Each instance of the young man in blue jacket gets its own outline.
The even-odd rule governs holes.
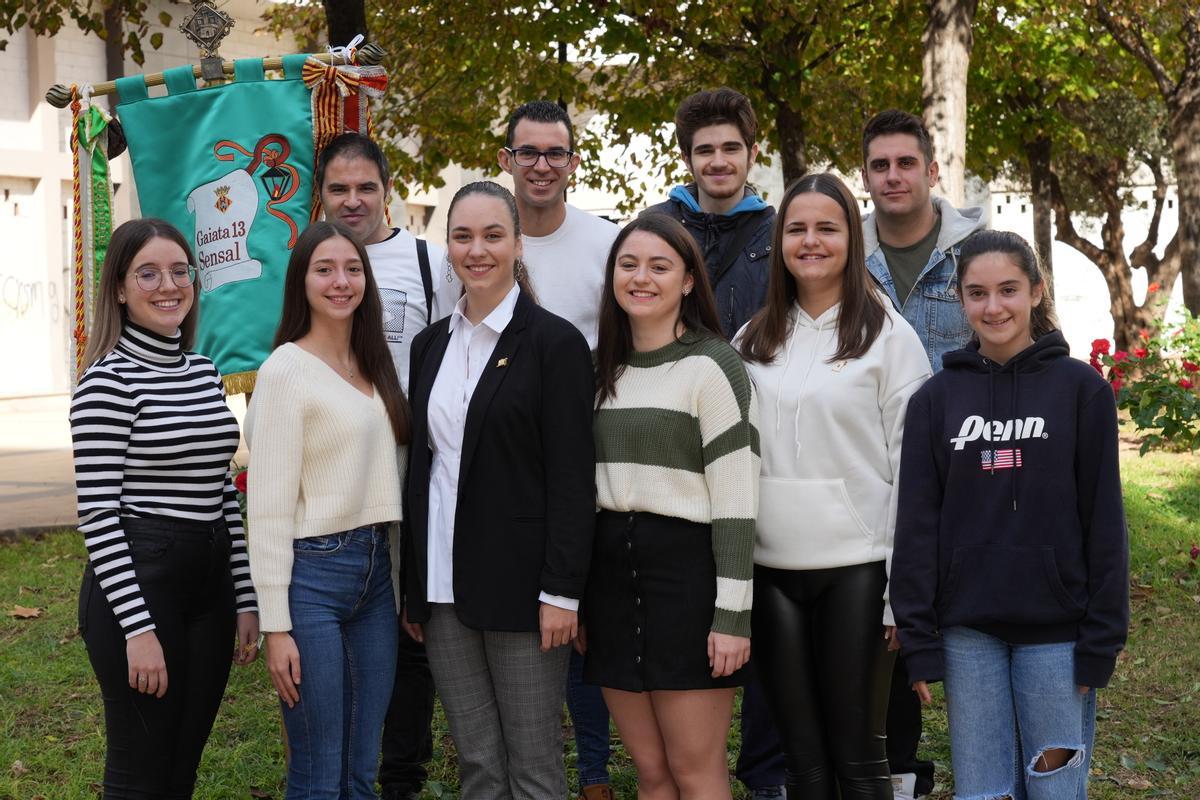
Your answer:
[[[905,111],[887,110],[876,114],[865,126],[862,139],[864,188],[870,195],[875,209],[864,220],[864,240],[868,270],[890,300],[917,332],[935,373],[942,369],[942,355],[965,346],[972,333],[959,300],[955,275],[960,243],[972,233],[986,227],[983,208],[956,209],[943,198],[930,195],[937,182],[938,165],[933,155],[931,138],[921,119]],[[907,683],[905,666],[899,659],[893,673],[887,729],[888,753],[897,798],[918,797],[933,790],[933,762],[917,758],[917,749],[922,727],[920,703]]]
[[[758,152],[756,116],[746,96],[725,87],[696,93],[684,100],[675,115],[676,135],[683,159],[694,182],[673,188],[667,201],[648,208],[643,213],[665,213],[682,222],[704,254],[725,338],[730,339],[765,302],[774,210],[747,183],[748,174]]]

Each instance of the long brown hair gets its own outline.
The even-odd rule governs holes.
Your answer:
[[[615,300],[614,277],[617,256],[625,240],[634,232],[642,231],[658,237],[678,254],[686,270],[693,278],[693,290],[683,296],[677,323],[682,322],[687,332],[719,338],[720,325],[715,301],[702,254],[692,237],[680,223],[670,216],[659,214],[650,214],[634,220],[624,227],[613,242],[606,263],[605,284],[600,307],[596,358],[597,405],[614,396],[615,386],[633,350],[632,332],[628,315]]]
[[[85,369],[111,352],[119,340],[127,318],[126,308],[118,299],[119,291],[137,254],[154,238],[163,238],[179,245],[183,251],[189,264],[195,267],[195,259],[188,242],[174,226],[164,220],[156,218],[142,218],[125,222],[114,231],[101,269],[100,281],[95,295],[92,327],[86,345],[83,363]],[[180,325],[182,349],[189,350],[192,346],[199,313],[199,291],[194,283],[192,304]]]
[[[1032,248],[1024,238],[1014,232],[985,230],[975,232],[962,242],[956,269],[956,279],[959,287],[961,301],[963,281],[970,263],[979,256],[989,253],[999,253],[1007,257],[1029,280],[1031,290],[1039,285],[1043,288],[1041,302],[1031,308],[1030,331],[1031,338],[1035,340],[1059,327],[1053,300],[1040,262]]]
[[[361,373],[379,392],[390,420],[396,443],[407,444],[410,436],[410,413],[383,332],[383,313],[378,289],[366,250],[349,228],[338,222],[320,221],[312,224],[300,235],[290,257],[284,282],[282,315],[274,337],[273,348],[298,340],[308,333],[311,327],[311,312],[306,293],[306,278],[314,250],[323,242],[336,236],[346,239],[353,245],[363,266],[365,281],[363,298],[353,313],[350,344]]]
[[[794,182],[786,191],[775,219],[772,251],[769,258],[769,280],[766,304],[748,323],[740,347],[743,357],[751,362],[772,363],[789,334],[788,318],[793,306],[799,302],[799,286],[787,268],[782,241],[788,206],[802,193],[819,193],[834,200],[842,209],[848,228],[847,262],[843,271],[841,305],[838,315],[838,345],[829,362],[859,358],[867,352],[880,332],[887,315],[883,302],[866,267],[862,223],[855,199],[843,182],[832,173],[811,173]]]

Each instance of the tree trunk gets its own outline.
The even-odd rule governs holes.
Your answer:
[[[928,17],[922,41],[924,49],[922,84],[924,122],[932,137],[934,154],[940,168],[938,184],[940,190],[956,207],[965,204],[965,164],[968,70],[973,40],[971,28],[979,0],[927,0]]]
[[[1052,169],[1047,174],[1057,240],[1071,246],[1090,260],[1102,273],[1108,290],[1113,327],[1113,337],[1117,350],[1129,350],[1137,345],[1139,330],[1154,327],[1159,315],[1165,313],[1165,304],[1157,304],[1150,296],[1139,306],[1133,300],[1130,262],[1124,251],[1123,204],[1120,177],[1124,170],[1121,162],[1111,162],[1086,177],[1107,210],[1101,231],[1100,244],[1091,241],[1076,230],[1057,175]]]
[[[1030,175],[1033,215],[1033,235],[1034,247],[1046,274],[1048,286],[1053,298],[1052,227],[1052,200],[1050,180],[1052,143],[1048,136],[1040,136],[1036,139],[1024,145]]]
[[[105,66],[108,75],[114,79],[124,76],[124,38],[123,15],[124,9],[120,3],[115,3],[105,8],[103,19],[105,31]],[[115,92],[106,97],[110,111],[114,110],[118,102],[118,96]]]
[[[1181,271],[1184,304],[1192,314],[1200,314],[1200,96],[1183,109],[1171,109],[1170,130],[1172,151],[1179,203],[1178,212]]]
[[[347,46],[356,35],[361,34],[370,41],[365,12],[365,0],[323,0],[330,46]]]
[[[804,175],[807,171],[807,162],[805,150],[806,139],[803,114],[780,102],[776,116],[776,126],[779,133],[783,178],[785,187]]]

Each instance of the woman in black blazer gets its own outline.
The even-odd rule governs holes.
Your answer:
[[[459,189],[449,208],[448,264],[463,282],[464,293],[452,315],[426,328],[412,343],[409,387],[413,418],[406,502],[409,531],[404,548],[405,625],[413,637],[426,643],[430,664],[459,755],[462,798],[565,797],[567,790],[562,756],[560,726],[570,643],[577,633],[577,609],[586,581],[594,524],[594,449],[591,430],[593,382],[590,352],[584,338],[572,324],[537,306],[524,279],[517,205],[509,191],[492,182],[476,182]]]

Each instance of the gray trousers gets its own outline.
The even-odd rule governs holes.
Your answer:
[[[428,659],[457,750],[462,800],[549,800],[567,797],[561,725],[570,647],[556,647],[546,654],[539,651],[540,633],[475,631],[461,624],[451,604],[434,604],[424,630]]]

